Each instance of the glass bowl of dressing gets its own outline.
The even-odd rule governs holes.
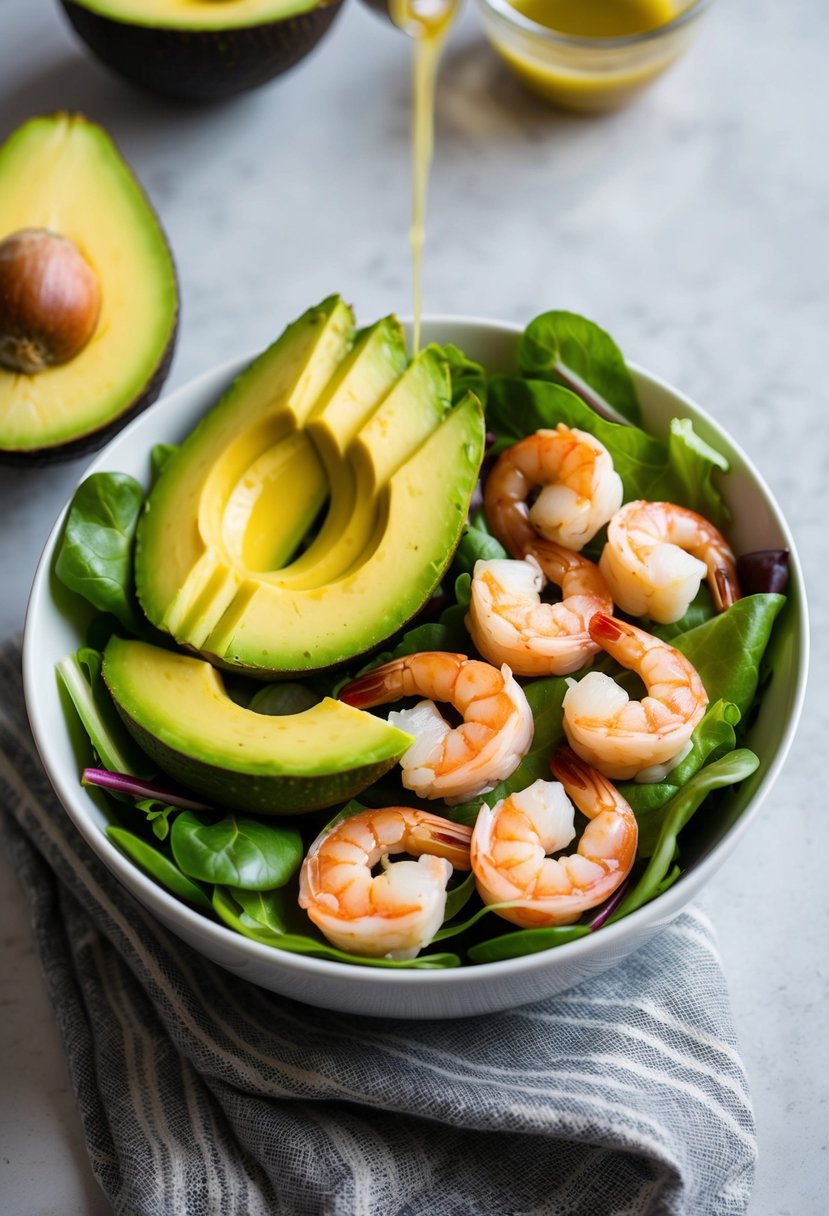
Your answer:
[[[570,110],[596,112],[614,109],[628,101],[683,53],[698,32],[699,23],[713,0],[478,0],[486,35],[497,52],[532,91],[548,101]]]

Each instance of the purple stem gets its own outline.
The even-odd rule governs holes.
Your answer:
[[[84,768],[82,775],[82,784],[96,786],[133,796],[138,799],[153,798],[179,808],[197,811],[208,811],[214,809],[208,805],[181,794],[161,785],[136,778],[129,775],[96,768]]]
[[[590,925],[591,932],[594,932],[603,926],[621,902],[626,892],[629,885],[629,878],[626,878],[616,891],[610,896]]]

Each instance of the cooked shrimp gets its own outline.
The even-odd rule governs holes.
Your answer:
[[[626,780],[653,766],[670,764],[685,755],[693,730],[705,712],[709,697],[695,668],[678,650],[631,624],[597,612],[589,623],[591,637],[623,666],[635,671],[646,685],[647,695],[640,701],[631,700],[625,690],[609,676],[592,671],[570,686],[563,699],[564,727],[570,745],[577,754],[608,777]]]
[[[299,904],[331,943],[343,950],[367,956],[410,959],[432,940],[444,918],[447,882],[454,868],[468,870],[471,829],[423,811],[402,806],[360,811],[320,834],[311,846],[300,870]],[[389,856],[403,852],[419,859],[390,862]],[[371,871],[379,863],[381,870],[376,876]]]
[[[524,557],[539,535],[573,550],[580,550],[611,517],[622,502],[622,484],[606,448],[590,433],[559,423],[555,430],[540,430],[516,443],[501,454],[488,477],[484,489],[484,510],[491,530],[513,557]],[[539,486],[541,491],[531,507],[527,503],[528,495]]]
[[[635,616],[648,616],[659,623],[671,623],[681,618],[698,592],[701,580],[706,577],[719,612],[741,597],[734,555],[721,533],[702,516],[688,509],[671,503],[637,500],[629,502],[614,514],[608,528],[608,537],[599,564],[615,601],[625,612]]]
[[[410,709],[391,712],[388,720],[416,738],[401,760],[403,785],[423,798],[443,798],[450,802],[466,800],[489,790],[512,773],[531,746],[534,723],[525,695],[506,665],[499,668],[457,653],[424,652],[389,662],[348,684],[339,699],[359,708],[369,708],[411,696],[429,697]],[[454,729],[439,712],[433,701],[450,702],[465,720]]]
[[[496,804],[491,810],[485,805],[480,809],[472,835],[471,862],[479,893],[486,904],[509,902],[515,906],[496,909],[499,915],[525,929],[569,924],[612,894],[629,874],[636,856],[639,829],[632,809],[611,783],[568,749],[561,748],[550,762],[553,774],[561,784],[540,780]],[[573,804],[590,820],[582,834],[575,853],[555,858],[551,854],[568,846],[575,837]]]
[[[522,561],[499,559],[476,562],[471,586],[471,599],[466,624],[477,650],[492,663],[507,662],[518,675],[532,676],[570,673],[583,666],[600,648],[589,636],[588,623],[595,611],[612,612],[612,600],[597,566],[574,552],[550,542],[544,542],[544,570],[532,554]],[[561,587],[562,602],[542,603],[541,594],[547,578]]]

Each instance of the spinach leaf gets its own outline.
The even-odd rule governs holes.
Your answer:
[[[475,944],[466,952],[471,962],[478,964],[497,961],[529,954],[552,948],[591,934],[591,927],[588,923],[566,926],[554,926],[546,928],[523,930],[519,929]]]
[[[564,311],[550,311],[535,318],[527,327],[519,343],[517,360],[520,372],[527,377],[549,380],[565,386],[584,400],[594,411],[617,422],[641,423],[641,410],[633,380],[621,352],[609,334],[594,323],[576,314]]]
[[[674,880],[670,872],[676,856],[678,835],[712,790],[740,782],[752,774],[759,765],[759,758],[748,749],[741,748],[731,752],[701,769],[660,812],[661,824],[649,863],[641,877],[609,919],[610,924],[635,910],[664,890],[667,879]]]
[[[162,852],[136,835],[120,827],[110,826],[105,830],[107,835],[127,857],[137,865],[143,872],[177,897],[195,906],[200,910],[210,912],[212,907],[209,897],[203,887],[189,878]]]
[[[263,822],[249,817],[230,815],[218,821],[208,822],[191,811],[184,811],[175,819],[170,836],[172,851],[176,862],[187,875],[197,880],[242,888],[248,890],[267,890],[284,885],[300,866],[304,854],[300,832],[292,827]]]
[[[463,533],[453,560],[453,570],[458,574],[466,573],[471,576],[476,562],[482,560],[504,559],[509,556],[501,543],[487,531],[468,524]]]
[[[256,692],[250,701],[247,708],[258,713],[271,716],[286,716],[304,712],[320,702],[322,698],[308,685],[298,682],[287,682],[265,685]]]
[[[101,675],[102,657],[99,652],[90,648],[80,648],[77,652],[64,657],[56,666],[59,681],[69,697],[103,766],[111,771],[143,777],[153,776],[155,771],[146,755],[135,743],[123,725]]]
[[[141,633],[143,621],[134,598],[132,563],[133,540],[144,497],[143,487],[133,478],[123,473],[103,472],[91,475],[77,489],[70,505],[64,533],[55,564],[55,574],[62,583],[102,611],[111,612],[130,633]]]
[[[421,955],[411,960],[394,960],[351,954],[330,945],[321,937],[289,931],[289,926],[292,921],[292,903],[285,891],[271,891],[263,893],[253,893],[228,887],[216,886],[213,896],[213,909],[223,922],[246,937],[272,947],[300,954],[331,959],[340,962],[396,969],[438,969],[459,966],[461,961],[457,955],[446,953]]]

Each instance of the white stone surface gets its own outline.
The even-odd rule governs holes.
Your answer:
[[[678,385],[717,416],[761,467],[793,526],[806,567],[813,622],[813,671],[803,726],[783,776],[753,829],[711,885],[710,910],[719,930],[741,1044],[756,1103],[761,1156],[751,1216],[808,1216],[826,1211],[829,1062],[825,1020],[829,989],[829,901],[824,871],[829,839],[822,757],[829,728],[827,629],[829,434],[826,380],[829,186],[826,134],[829,10],[822,0],[720,2],[690,55],[628,110],[599,120],[569,117],[545,108],[512,79],[486,45],[471,3],[450,43],[441,76],[424,275],[425,309],[525,321],[548,306],[579,310],[607,326],[630,357]],[[286,78],[224,105],[186,108],[144,96],[105,72],[77,44],[53,0],[0,0],[0,138],[29,115],[58,108],[81,109],[110,128],[155,202],[176,254],[183,294],[180,339],[170,387],[229,356],[262,346],[311,301],[337,289],[353,301],[362,319],[409,309],[408,210],[409,46],[353,1],[316,53]],[[96,1216],[109,1210],[89,1172],[66,1069],[13,875],[1,861],[0,1210],[20,1216]],[[42,470],[0,470],[1,634],[19,630],[39,549],[83,462]]]

